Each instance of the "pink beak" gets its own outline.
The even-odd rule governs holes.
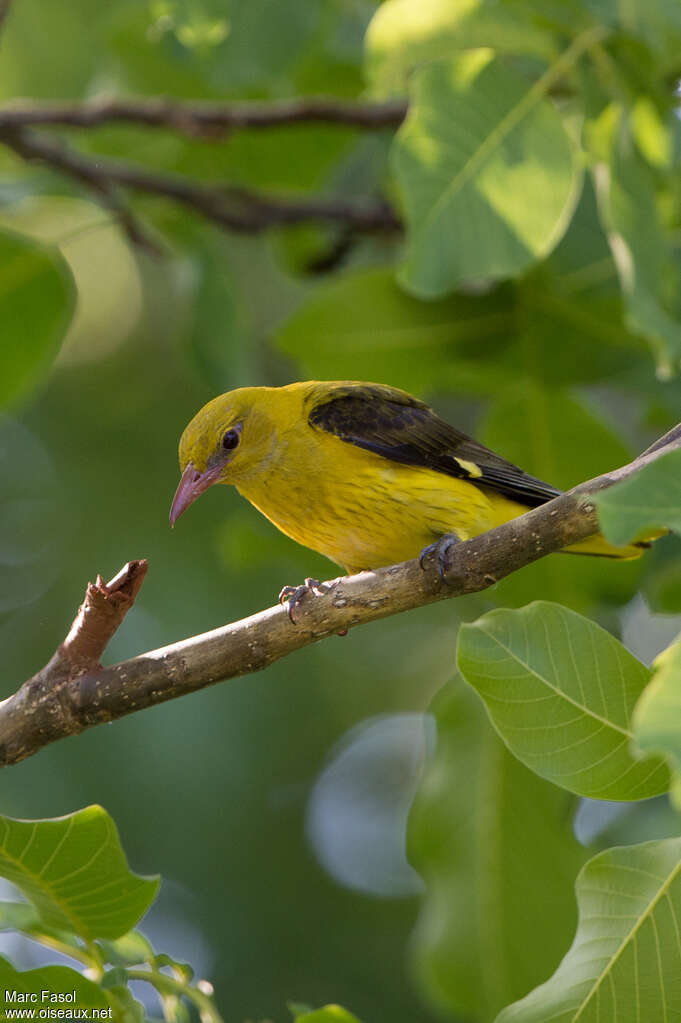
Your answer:
[[[202,474],[194,467],[193,463],[189,462],[182,475],[173,499],[169,517],[172,527],[186,509],[205,491],[216,482],[223,466],[216,466],[206,469]]]

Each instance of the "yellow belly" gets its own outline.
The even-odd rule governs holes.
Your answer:
[[[277,449],[278,456],[267,472],[234,481],[241,494],[284,533],[303,545],[321,553],[350,573],[393,564],[416,557],[423,548],[448,532],[465,541],[524,513],[528,508],[497,493],[434,471],[396,463],[326,434],[315,434],[316,444],[286,444],[283,438]],[[628,558],[641,556],[637,547],[613,548],[599,535],[569,549],[573,552]]]
[[[240,492],[282,531],[296,541],[321,553],[350,572],[392,564],[417,556],[422,548],[446,533],[454,533],[463,541],[520,514],[527,509],[495,494],[492,498],[470,483],[428,470],[400,465],[358,449],[356,459],[352,447],[352,472],[345,461],[314,477],[315,485],[300,489],[293,474],[281,480],[278,473],[270,473],[267,487],[239,486]]]

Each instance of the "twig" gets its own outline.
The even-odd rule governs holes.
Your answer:
[[[162,250],[158,243],[152,239],[124,203],[115,186],[115,182],[99,171],[98,160],[88,160],[57,140],[52,140],[24,130],[8,129],[0,134],[0,140],[26,161],[41,161],[84,185],[96,194],[101,203],[115,215],[131,242],[153,255],[160,255]]]
[[[597,533],[597,516],[589,496],[629,477],[664,454],[681,447],[681,425],[662,438],[666,443],[652,448],[625,467],[599,477],[468,542],[452,545],[446,559],[446,582],[433,569],[423,571],[416,560],[331,581],[325,594],[305,600],[296,611],[296,625],[291,623],[286,609],[277,605],[245,619],[102,669],[96,663],[103,646],[134,599],[147,563],[135,561],[126,566],[124,581],[91,588],[102,591],[106,616],[99,612],[100,599],[88,590],[85,605],[67,639],[49,664],[0,705],[0,766],[16,763],[56,740],[227,679],[258,671],[292,652],[338,632],[432,602],[481,591],[520,568]],[[120,592],[125,592],[127,603],[124,609],[118,602]]]
[[[126,123],[165,128],[193,136],[216,137],[234,130],[267,128],[304,123],[322,123],[348,126],[369,130],[398,126],[406,115],[406,103],[398,100],[380,103],[346,101],[331,97],[313,97],[272,102],[226,103],[177,101],[162,97],[142,98],[116,98],[104,96],[80,102],[46,102],[22,99],[0,106],[0,129],[52,125],[88,128],[113,123]],[[4,4],[8,6],[9,0],[0,0],[0,21]]]
[[[88,583],[85,598],[78,612],[67,637],[58,649],[57,655],[62,662],[68,662],[71,671],[76,670],[86,671],[99,667],[99,660],[133,604],[144,580],[149,566],[145,558],[127,563],[116,576],[107,583],[98,575],[95,584]]]
[[[364,233],[391,233],[400,230],[400,220],[390,206],[383,202],[360,202],[336,198],[275,199],[240,188],[201,184],[184,177],[151,171],[126,162],[86,156],[59,140],[24,129],[6,128],[0,132],[0,140],[25,160],[39,161],[89,187],[109,206],[116,195],[115,188],[121,186],[137,192],[172,199],[201,213],[206,219],[239,233],[259,233],[271,227],[312,222],[338,223]],[[127,210],[123,223],[131,237],[141,230]],[[115,212],[122,217],[122,208],[118,204]]]

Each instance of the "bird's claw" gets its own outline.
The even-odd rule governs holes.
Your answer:
[[[419,556],[419,564],[422,570],[426,569],[426,562],[434,558],[438,573],[442,581],[447,582],[446,575],[447,565],[447,555],[451,547],[460,542],[460,539],[454,534],[445,534],[436,541],[423,548]]]
[[[279,597],[279,603],[283,605],[286,601],[288,614],[292,623],[296,625],[295,616],[295,612],[298,605],[306,595],[311,594],[315,596],[321,596],[328,592],[329,588],[328,584],[323,584],[318,580],[309,577],[305,579],[304,583],[298,586],[284,586],[280,592]]]

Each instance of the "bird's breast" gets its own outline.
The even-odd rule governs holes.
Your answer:
[[[322,437],[321,442],[302,454],[288,446],[286,456],[271,464],[261,477],[237,483],[239,491],[283,532],[296,541],[321,553],[348,570],[379,567],[415,557],[424,546],[445,532],[456,532],[462,539],[475,535],[491,525],[492,508],[488,497],[473,484],[429,470],[398,464],[332,437]]]

